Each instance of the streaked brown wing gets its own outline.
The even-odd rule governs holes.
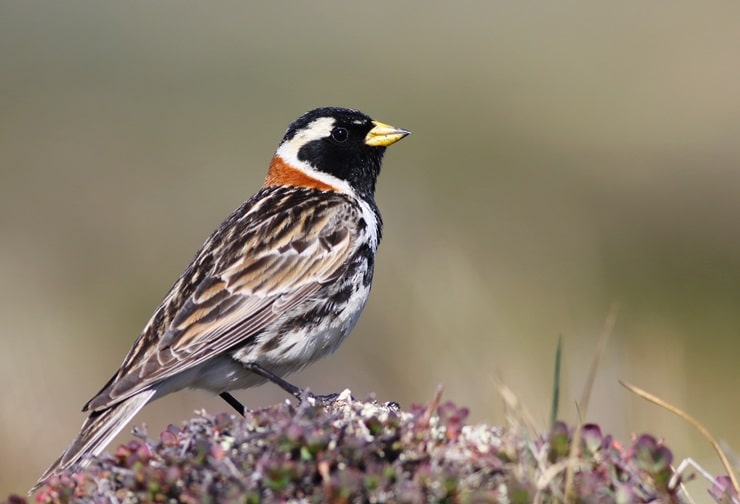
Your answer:
[[[199,365],[218,354],[240,344],[247,344],[279,316],[312,296],[322,285],[338,278],[345,269],[357,232],[356,223],[358,209],[339,196],[333,204],[311,205],[295,208],[283,218],[253,219],[249,228],[235,230],[220,230],[225,241],[232,240],[236,234],[248,233],[248,238],[230,260],[219,263],[207,275],[192,271],[202,257],[222,254],[226,245],[213,237],[206,243],[181,279],[173,287],[127,356],[118,372],[104,388],[86,405],[85,410],[95,410],[108,407],[147,388],[153,384]],[[189,281],[188,276],[196,278],[203,276],[184,299],[180,292]],[[157,332],[157,320],[172,312],[171,320]],[[232,218],[232,225],[239,226],[241,221]],[[172,304],[180,305],[175,311]]]

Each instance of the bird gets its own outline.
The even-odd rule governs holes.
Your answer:
[[[308,393],[282,378],[334,352],[353,329],[367,301],[373,278],[375,257],[382,233],[382,217],[373,196],[386,148],[407,136],[411,132],[382,123],[355,109],[326,107],[310,110],[289,125],[271,161],[262,187],[226,218],[205,241],[154,312],[114,375],[81,410],[88,415],[76,439],[40,477],[31,494],[53,475],[89,464],[147,403],[182,389],[202,389],[219,395],[242,416],[246,409],[230,392],[272,382],[302,400]]]

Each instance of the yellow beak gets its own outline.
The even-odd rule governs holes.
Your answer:
[[[400,140],[409,134],[409,131],[391,126],[377,121],[373,121],[374,126],[368,133],[365,138],[365,144],[369,146],[378,147],[386,147]]]

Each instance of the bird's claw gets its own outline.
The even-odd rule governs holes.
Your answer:
[[[307,390],[303,390],[299,396],[297,396],[299,403],[303,403],[305,401],[315,401],[315,403],[323,406],[328,405],[333,403],[340,397],[340,393],[333,393],[321,395],[317,394],[314,394]],[[356,399],[352,396],[349,396],[353,402]]]

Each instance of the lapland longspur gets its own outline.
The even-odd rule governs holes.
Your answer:
[[[368,298],[373,276],[375,254],[381,237],[382,220],[373,195],[386,147],[404,138],[410,132],[375,121],[360,111],[340,108],[320,108],[309,111],[289,126],[270,164],[263,188],[234,211],[208,238],[160,304],[112,378],[82,409],[89,414],[76,440],[42,475],[36,488],[50,476],[75,465],[84,465],[89,458],[100,453],[146,403],[184,388],[204,389],[220,395],[243,415],[244,408],[229,392],[272,381],[299,397],[302,390],[281,378],[333,352],[354,327]]]

